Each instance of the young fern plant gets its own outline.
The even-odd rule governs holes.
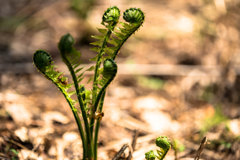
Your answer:
[[[85,71],[94,71],[94,76],[90,78],[88,82],[93,81],[93,88],[88,90],[84,86],[81,82],[84,77],[83,67],[81,65],[81,53],[79,52],[73,47],[74,41],[73,37],[69,34],[63,35],[59,41],[58,46],[62,60],[67,66],[72,78],[72,83],[68,83],[67,77],[65,77],[63,72],[58,71],[57,66],[54,65],[50,54],[43,50],[37,50],[33,56],[33,61],[38,70],[49,80],[53,82],[63,94],[71,109],[77,124],[81,137],[83,149],[83,160],[97,160],[97,145],[100,122],[104,114],[102,111],[106,89],[116,76],[118,67],[115,61],[114,61],[122,46],[130,36],[138,30],[142,25],[144,21],[144,14],[140,9],[134,8],[127,9],[123,14],[123,19],[127,22],[119,22],[120,10],[115,6],[107,8],[103,15],[101,24],[106,28],[102,29],[98,29],[101,35],[91,36],[98,40],[90,44],[97,46],[92,48],[98,54],[93,58],[89,60],[94,61],[96,64]],[[71,96],[74,94],[78,97],[75,101]],[[74,86],[74,91],[69,92],[68,90]],[[121,27],[117,27],[117,23],[121,25]]]
[[[169,139],[167,138],[169,137],[163,136],[159,136],[156,140],[155,142],[156,144],[159,148],[160,149],[155,151],[157,152],[155,154],[153,150],[152,150],[148,152],[145,153],[145,159],[148,160],[155,160],[157,158],[159,160],[163,160],[170,149],[171,147],[171,143]]]

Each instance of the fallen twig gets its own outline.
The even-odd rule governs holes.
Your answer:
[[[129,149],[129,155],[127,159],[127,160],[131,160],[132,159],[132,155],[135,150],[137,139],[139,134],[139,130],[135,130],[134,133],[132,142],[131,147],[128,147],[132,149]]]
[[[27,149],[28,151],[28,148],[17,142],[13,140],[6,137],[4,137],[4,140],[13,144],[14,144],[23,149]]]
[[[207,141],[207,139],[208,138],[204,137],[201,142],[200,146],[198,150],[194,160],[199,160],[199,159],[201,155],[205,145]]]
[[[112,160],[118,160],[123,152],[124,152],[127,147],[129,147],[129,145],[128,144],[124,144],[122,147],[115,156]]]

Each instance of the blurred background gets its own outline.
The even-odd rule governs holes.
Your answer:
[[[144,1],[140,0],[43,0],[1,0],[0,5],[0,158],[7,159],[17,158],[24,159],[76,159],[82,157],[81,142],[73,116],[64,98],[54,85],[40,74],[32,63],[32,57],[34,52],[39,49],[43,49],[50,53],[59,69],[67,72],[67,68],[62,63],[57,47],[57,43],[62,35],[69,33],[75,38],[75,46],[82,54],[82,62],[86,67],[91,65],[89,59],[94,57],[96,53],[90,50],[90,43],[94,41],[90,36],[98,34],[97,28],[105,28],[100,24],[103,13],[108,7],[116,5],[122,12],[131,7],[140,8],[145,14],[146,20],[140,30],[133,35],[122,48],[116,60],[119,65],[119,72],[115,80],[108,89],[104,107],[104,114],[99,135],[99,159],[112,159],[124,143],[131,143],[134,130],[140,130],[136,150],[133,155],[133,159],[144,160],[144,153],[155,148],[154,139],[160,135],[167,135],[174,144],[166,159],[193,159],[203,137],[206,136],[208,140],[202,155],[203,159],[209,160],[230,159],[240,159],[240,118],[240,66],[240,39],[239,35],[240,27],[240,2],[236,0],[153,0]],[[87,82],[92,73],[86,73],[83,83]],[[91,84],[85,85],[90,88]]]

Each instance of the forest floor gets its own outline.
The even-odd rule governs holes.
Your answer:
[[[32,54],[38,49],[44,49],[51,53],[59,69],[68,72],[62,64],[57,49],[57,43],[62,35],[69,32],[76,38],[76,46],[82,53],[83,64],[90,65],[88,59],[95,57],[95,52],[88,50],[92,47],[88,44],[94,40],[89,37],[98,33],[96,27],[101,28],[101,17],[104,11],[110,6],[116,5],[123,11],[128,8],[133,7],[141,8],[145,12],[146,20],[142,28],[131,37],[123,47],[117,58],[120,72],[108,88],[103,109],[104,115],[102,119],[99,134],[99,145],[98,156],[100,160],[112,159],[121,147],[125,144],[131,145],[135,131],[139,132],[136,146],[133,156],[134,160],[144,160],[145,152],[157,149],[154,143],[156,138],[161,135],[168,136],[172,143],[176,143],[177,149],[171,149],[165,160],[193,160],[203,138],[208,138],[200,159],[209,160],[235,160],[240,159],[240,79],[238,66],[240,58],[240,16],[238,12],[240,4],[234,0],[220,1],[224,3],[207,3],[203,1],[162,1],[152,0],[147,3],[140,1],[108,1],[98,2],[90,8],[85,19],[76,16],[77,9],[73,10],[65,0],[57,1],[39,1],[35,2],[11,6],[15,11],[1,12],[1,17],[5,20],[0,25],[0,77],[0,159],[62,159],[79,159],[82,155],[82,145],[78,130],[72,112],[63,96],[55,86],[40,74],[32,64]],[[92,84],[86,84],[92,73],[87,73],[83,82],[89,90]],[[127,148],[121,159],[126,159],[129,151]],[[9,6],[10,2],[0,2],[0,6]],[[31,15],[24,19],[18,18],[24,15]],[[4,19],[4,13],[8,20]]]

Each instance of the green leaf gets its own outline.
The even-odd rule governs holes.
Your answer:
[[[131,30],[132,27],[130,27],[132,26],[128,24],[123,22],[120,22],[121,25],[127,30]]]
[[[87,82],[88,83],[89,83],[94,80],[92,79],[95,77],[91,76]]]
[[[99,32],[105,35],[108,31],[107,29],[101,29],[97,28]]]
[[[14,149],[10,149],[10,151],[16,155],[18,155],[20,153]]]
[[[122,42],[122,40],[114,38],[111,39],[114,40],[117,44],[121,44]]]
[[[85,78],[83,77],[79,79],[76,81],[79,83]]]
[[[73,68],[74,70],[82,64],[80,63],[76,63],[78,64],[73,65]]]
[[[96,57],[90,59],[90,61],[97,61],[98,57],[98,55],[94,56]]]
[[[117,47],[110,47],[106,48],[106,53],[111,57],[112,57],[114,52],[116,48]]]
[[[92,47],[94,48],[89,49],[95,51],[99,53],[100,53],[101,48],[97,47]]]
[[[84,73],[83,71],[77,78],[77,79],[81,78]]]
[[[70,91],[72,92],[68,92],[69,96],[70,96],[76,93],[76,91]]]
[[[95,66],[91,66],[90,68],[85,71],[94,71],[95,70]]]
[[[92,37],[92,38],[100,40],[103,40],[105,36],[103,35],[95,35],[90,37]]]
[[[102,41],[96,41],[89,44],[94,45],[101,47],[103,43]]]
[[[64,74],[64,72],[60,72],[55,75],[58,79],[59,76]]]
[[[118,27],[117,29],[126,35],[129,31],[127,29]]]
[[[84,68],[86,67],[82,67],[80,68],[73,72],[75,72],[75,74],[76,74]]]
[[[79,63],[79,61],[80,57],[74,56],[76,57],[69,62],[72,64],[72,66]]]
[[[123,34],[118,32],[114,32],[114,33],[119,39],[123,40],[124,39],[124,35]]]
[[[112,45],[117,46],[119,44],[117,43],[113,40],[109,40],[108,43],[110,44],[114,44]]]

